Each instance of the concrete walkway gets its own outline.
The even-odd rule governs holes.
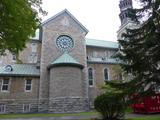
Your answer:
[[[71,116],[57,117],[45,117],[37,118],[39,117],[33,118],[25,118],[11,119],[0,119],[1,120],[85,120],[93,118],[96,118],[100,116],[97,115],[82,115],[78,116]],[[128,114],[127,113],[126,118],[134,118],[148,116],[153,116],[151,115],[156,116],[160,116],[160,114],[148,114],[150,115],[142,114]]]

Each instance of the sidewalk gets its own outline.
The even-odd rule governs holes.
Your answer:
[[[97,115],[82,115],[78,116],[70,116],[56,117],[45,117],[37,118],[39,117],[33,118],[20,118],[16,119],[18,118],[14,119],[0,119],[1,120],[88,120],[92,118],[96,118],[100,116]],[[151,115],[156,116],[160,116],[160,114],[128,114],[127,113],[126,118],[134,118],[148,116],[153,116]]]

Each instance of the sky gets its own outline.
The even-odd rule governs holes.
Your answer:
[[[119,13],[120,13],[119,6],[119,0],[41,0],[43,1],[43,5],[42,6],[44,10],[48,12],[48,15],[42,18],[43,21],[51,17],[65,9],[66,9],[81,23],[89,30],[89,32],[86,36],[86,38],[90,38],[95,39],[113,41],[117,41],[117,32],[120,26]]]

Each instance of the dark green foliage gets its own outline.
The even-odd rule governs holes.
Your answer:
[[[103,94],[102,94],[95,99],[94,104],[96,110],[102,115],[103,119],[104,120],[116,120],[123,119],[124,117],[126,107],[125,103],[124,98],[122,95],[121,91],[115,90],[117,89],[112,88],[109,86],[105,86],[105,88],[104,88],[106,92]]]
[[[6,49],[7,49],[12,52],[17,53],[18,53],[18,51],[23,49],[25,47],[25,43],[29,40],[29,38],[35,34],[35,31],[38,27],[40,23],[40,19],[38,16],[38,10],[42,13],[46,13],[42,10],[41,5],[41,0],[0,0],[0,54],[3,54]]]
[[[160,84],[160,31],[160,0],[139,0],[139,1],[142,5],[140,9],[135,9],[131,10],[131,12],[136,14],[131,14],[131,18],[135,21],[136,21],[136,27],[126,29],[126,33],[124,33],[121,37],[125,39],[121,39],[120,38],[119,43],[121,47],[119,54],[117,55],[119,59],[120,59],[126,63],[122,65],[122,67],[127,73],[131,73],[133,76],[129,81],[119,84],[114,84],[113,82],[113,86],[118,87],[124,90],[125,94],[130,94],[137,93],[143,95],[148,95],[155,91],[155,86]]]
[[[118,96],[103,94],[99,96],[95,99],[94,106],[95,104],[95,109],[101,114],[104,120],[116,120],[123,119],[124,117],[125,110],[125,106],[122,99],[118,98],[116,97]]]

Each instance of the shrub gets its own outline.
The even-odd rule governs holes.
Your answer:
[[[103,94],[102,94],[95,99],[94,104],[96,110],[102,115],[103,119],[104,120],[119,120],[124,118],[125,112],[125,103],[123,97],[118,93],[113,92],[109,91],[111,92],[107,92]]]

